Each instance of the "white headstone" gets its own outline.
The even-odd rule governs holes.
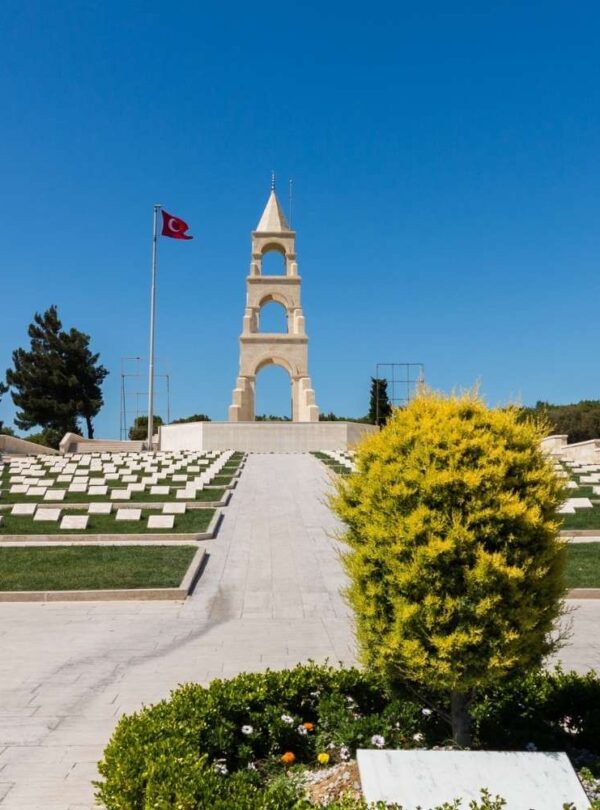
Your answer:
[[[165,503],[163,506],[163,514],[184,514],[186,511],[186,503]]]
[[[30,486],[22,484],[15,484],[10,487],[9,493],[14,494],[26,494]]]
[[[492,796],[499,795],[507,801],[507,810],[563,810],[564,803],[572,803],[576,810],[589,810],[590,804],[566,753],[473,751],[436,751],[415,749],[411,750],[357,750],[357,760],[364,797],[367,803],[398,803],[406,810],[435,807],[459,798],[462,802],[461,807],[467,807],[470,801],[479,800],[482,788],[487,788]]]
[[[106,515],[111,514],[112,510],[112,504],[109,502],[100,502],[98,503],[90,503],[88,506],[88,514]]]
[[[66,493],[66,489],[48,489],[44,495],[44,501],[63,501],[65,497]]]
[[[11,515],[20,516],[30,516],[34,515],[38,505],[34,503],[33,504],[25,503],[20,504],[15,504],[12,508]]]
[[[113,489],[110,494],[111,500],[131,500],[131,492],[126,489]]]
[[[26,494],[33,497],[41,497],[45,494],[47,487],[43,486],[33,486],[29,487]]]
[[[152,485],[149,492],[153,495],[169,495],[170,490],[169,486],[159,485]]]
[[[62,519],[60,526],[60,530],[85,530],[87,527],[89,519],[89,515],[65,515]]]
[[[60,519],[62,510],[58,508],[39,507],[36,511],[33,517],[33,521],[49,521],[56,522]]]
[[[172,529],[174,526],[175,516],[162,514],[162,515],[149,515],[147,525],[149,529]]]
[[[116,521],[139,521],[141,518],[141,509],[118,509],[116,513]]]
[[[103,484],[101,485],[89,485],[87,491],[90,496],[103,496],[107,495],[108,491],[108,486]]]

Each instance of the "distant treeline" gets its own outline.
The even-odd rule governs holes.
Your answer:
[[[578,403],[563,405],[556,405],[546,402],[538,401],[534,407],[523,407],[522,412],[523,416],[543,416],[549,424],[549,435],[556,434],[566,434],[570,443],[600,438],[600,400],[583,400]]]

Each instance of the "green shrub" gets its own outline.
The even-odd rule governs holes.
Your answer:
[[[318,752],[329,752],[332,763],[353,756],[357,747],[372,748],[375,734],[383,737],[388,748],[429,747],[447,742],[448,727],[441,715],[418,703],[408,689],[390,695],[377,675],[353,669],[338,669],[310,664],[279,672],[240,675],[228,681],[214,680],[207,688],[192,684],[182,685],[168,699],[120,720],[99,764],[98,796],[109,810],[200,810],[204,807],[219,810],[303,810],[310,807],[291,780],[284,778],[283,752],[293,752],[298,766],[315,766]],[[576,754],[584,747],[597,757],[600,753],[600,682],[597,676],[541,672],[485,694],[474,708],[476,741],[485,748],[520,749],[531,743],[544,750],[566,750]],[[365,804],[346,801],[330,804],[331,810],[364,810]],[[428,705],[441,705],[441,695],[427,694]],[[315,727],[305,733],[298,730],[305,721]],[[480,810],[494,810],[495,804],[482,804]],[[575,732],[564,719],[571,718]]]

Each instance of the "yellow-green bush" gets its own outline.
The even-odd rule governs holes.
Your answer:
[[[536,667],[554,647],[549,634],[560,611],[563,592],[564,549],[557,537],[557,509],[564,497],[563,487],[538,446],[544,427],[532,422],[519,422],[517,409],[489,409],[475,392],[447,397],[425,390],[406,408],[396,410],[384,430],[366,439],[357,450],[357,473],[339,481],[332,505],[347,527],[342,537],[349,548],[343,559],[350,579],[348,597],[356,616],[358,638],[364,663],[394,680],[405,679],[450,694],[454,735],[458,742],[469,742],[467,708],[477,687],[495,685],[512,674]]]

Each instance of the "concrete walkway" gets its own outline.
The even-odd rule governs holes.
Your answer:
[[[90,780],[96,776],[95,765],[120,715],[162,698],[179,683],[191,680],[205,683],[216,677],[227,677],[244,670],[287,667],[308,659],[353,662],[352,622],[338,592],[343,582],[335,543],[327,536],[337,525],[324,502],[328,479],[325,467],[308,455],[251,455],[229,506],[218,539],[207,543],[210,559],[193,597],[183,604],[123,603],[0,604],[0,806],[5,810],[81,810],[94,807]],[[571,643],[561,657],[567,667],[600,669],[599,602],[577,603]]]

